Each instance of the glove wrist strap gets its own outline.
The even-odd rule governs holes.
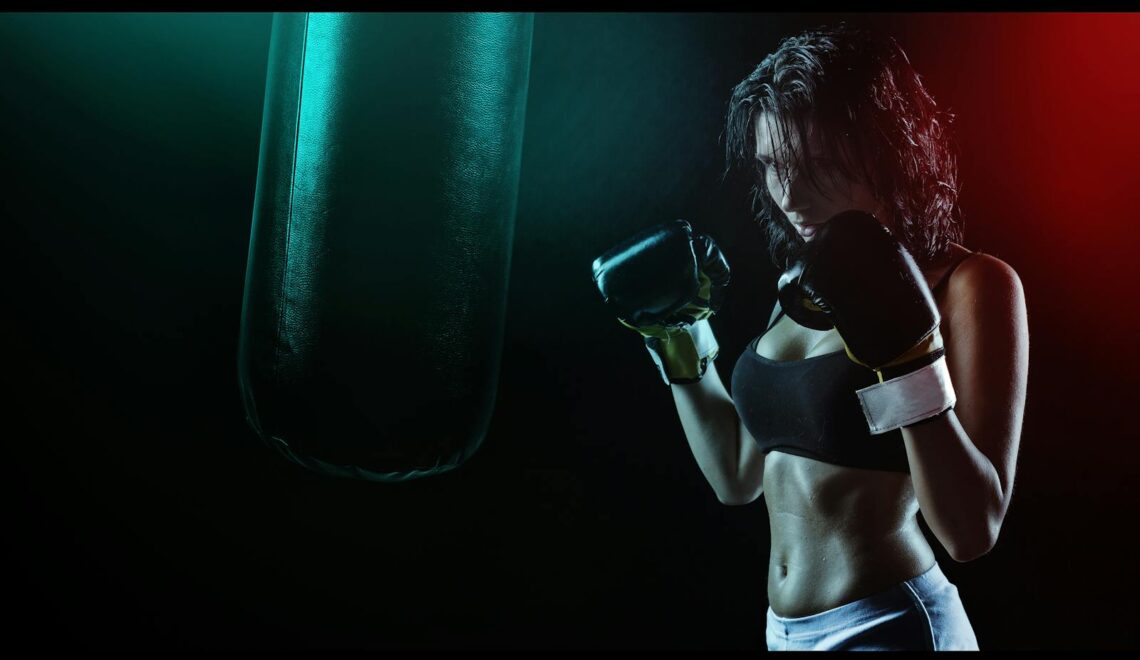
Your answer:
[[[945,356],[941,355],[938,359],[927,365],[901,376],[858,390],[857,394],[872,435],[876,435],[888,432],[940,414],[956,405],[956,396],[946,364]]]
[[[666,339],[647,337],[645,341],[646,346],[665,384],[689,384],[699,382],[706,372],[709,363],[716,358],[719,352],[719,346],[707,317],[690,325],[683,326],[668,334]]]

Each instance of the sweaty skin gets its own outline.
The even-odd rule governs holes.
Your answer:
[[[763,492],[769,515],[772,540],[767,588],[770,606],[779,617],[800,617],[822,612],[877,593],[920,574],[935,565],[935,554],[916,522],[919,506],[909,474],[837,466],[774,450],[764,460]],[[804,328],[785,316],[757,342],[756,353],[773,360],[791,361],[845,350],[837,330],[821,331]],[[940,328],[948,345],[952,341],[948,320],[953,311],[952,301],[945,299],[950,288],[948,281],[934,295],[944,322]],[[932,289],[954,260],[968,251],[955,243],[949,258],[923,271]]]

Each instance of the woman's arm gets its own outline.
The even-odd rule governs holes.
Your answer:
[[[716,370],[715,363],[710,363],[707,372],[701,380],[692,384],[671,386],[680,419],[692,452],[702,472],[721,502],[730,505],[741,505],[753,502],[761,495],[763,488],[764,457],[754,440],[743,426],[735,407]]]
[[[1015,271],[999,259],[986,255],[968,258],[949,279],[950,312],[945,334],[947,364],[957,399],[956,407],[941,416],[901,429],[911,467],[911,473],[920,508],[933,533],[956,562],[971,561],[989,552],[996,542],[1011,499],[1025,404],[1028,366],[1028,326],[1023,287]]]

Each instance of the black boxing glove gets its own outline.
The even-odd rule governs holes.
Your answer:
[[[778,281],[780,304],[791,319],[806,327],[822,330],[836,328],[850,359],[877,372],[880,384],[857,391],[872,433],[882,433],[940,414],[957,402],[945,363],[943,343],[939,330],[940,316],[923,274],[906,248],[872,215],[859,211],[848,211],[834,216],[805,244]]]
[[[622,242],[595,260],[592,267],[595,282],[603,298],[622,324],[640,333],[644,338],[646,346],[666,383],[686,384],[699,381],[707,370],[708,363],[718,355],[719,348],[708,320],[720,307],[730,276],[727,260],[710,237],[694,232],[687,221],[679,220],[647,229]]]

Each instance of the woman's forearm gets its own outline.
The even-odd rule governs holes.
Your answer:
[[[920,424],[901,428],[910,464],[913,482],[920,508],[928,525],[954,560],[961,562],[970,561],[988,552],[995,543],[1004,499],[998,474],[990,460],[975,447],[958,420],[954,409]]]
[[[714,367],[711,363],[704,377],[697,383],[671,386],[679,417],[690,447],[700,469],[720,501],[727,504],[734,503],[740,498],[740,444],[739,419],[733,403]]]

